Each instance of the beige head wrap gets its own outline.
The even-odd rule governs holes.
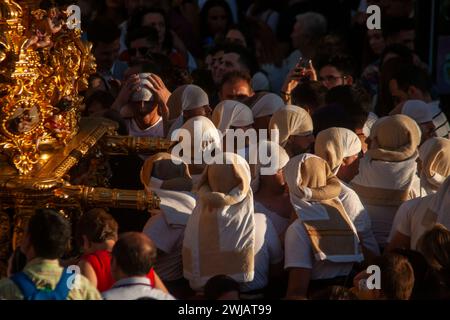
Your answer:
[[[199,199],[186,228],[183,246],[183,262],[184,274],[194,289],[202,287],[208,279],[215,275],[222,274],[228,275],[239,282],[245,282],[252,281],[254,276],[254,220],[253,195],[250,186],[250,170],[246,160],[234,153],[224,153],[220,156],[224,164],[213,164],[207,166],[195,190],[198,194]]]
[[[214,110],[212,116],[212,121],[217,128],[219,130],[223,133],[231,127],[243,127],[248,126],[254,123],[253,115],[251,110],[245,105],[237,101],[231,100],[224,100],[217,105]]]
[[[203,155],[207,152],[211,155],[213,151],[217,152],[221,150],[221,138],[219,132],[211,121],[207,118],[203,116],[198,116],[190,119],[179,129],[175,130],[173,134],[173,141],[182,141],[173,148],[174,154],[178,155],[178,152],[182,151],[182,155],[179,155],[186,163],[191,164],[195,162],[198,164],[203,164]]]
[[[271,141],[264,140],[259,143],[258,148],[259,153],[258,158],[258,163],[259,173],[262,175],[275,175],[279,170],[284,168],[289,161],[289,157],[285,149],[278,144]],[[261,158],[261,152],[263,152],[265,160]]]
[[[249,106],[251,108],[254,119],[266,116],[271,116],[277,111],[285,105],[284,101],[277,95],[273,93],[263,93],[258,96],[256,100]]]
[[[369,149],[366,153],[373,159],[394,162],[398,162],[403,161],[417,155],[417,149],[420,143],[421,137],[421,133],[420,129],[415,121],[409,117],[404,115],[393,115],[380,118],[374,125],[371,131]]]
[[[300,107],[292,105],[288,105],[278,110],[274,115],[273,113],[269,126],[269,130],[278,130],[279,134],[279,144],[284,148],[290,136],[295,135],[303,136],[304,135],[310,135],[313,131],[313,123],[311,117],[307,111]],[[273,142],[272,132],[271,134],[271,139]]]
[[[157,153],[145,161],[140,174],[141,181],[144,185],[147,192],[151,191],[156,193],[160,199],[159,209],[163,216],[169,226],[185,226],[196,204],[195,198],[190,192],[192,188],[192,181],[188,167],[182,160],[168,153]]]
[[[323,159],[327,161],[334,174],[336,174],[344,159],[344,158],[356,155],[360,153],[362,148],[361,142],[357,135],[352,131],[348,129],[333,127],[319,132],[316,138],[315,145],[315,154]]]
[[[169,153],[161,152],[150,157],[145,161],[140,174],[141,181],[147,189],[160,189],[178,191],[191,191],[192,187],[192,181],[188,167],[181,159],[170,154]]]
[[[167,101],[167,105],[170,111],[170,115],[171,119],[174,119],[181,115],[183,111],[192,110],[201,107],[209,105],[209,100],[208,96],[205,91],[201,88],[195,85],[190,84],[188,85],[183,85],[174,90]]]
[[[422,184],[425,184],[426,189],[430,189],[436,191],[439,187],[450,174],[450,139],[433,137],[424,142],[419,149],[419,156],[422,164],[421,179]]]
[[[312,247],[317,260],[329,260],[335,262],[346,262],[361,261],[363,258],[358,244],[359,240],[354,227],[338,197],[342,188],[337,177],[333,175],[326,161],[314,155],[308,154],[302,154],[291,158],[284,170],[284,176],[289,188],[290,197],[293,207],[304,226],[311,240]]]

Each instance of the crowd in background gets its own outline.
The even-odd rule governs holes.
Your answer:
[[[201,136],[192,134],[193,153],[215,152],[226,164],[191,163],[168,152],[111,157],[108,163],[112,188],[141,189],[158,194],[161,206],[149,213],[103,208],[88,209],[73,226],[51,209],[38,209],[29,224],[23,243],[10,259],[9,278],[0,281],[0,299],[248,299],[446,299],[450,297],[450,184],[450,146],[447,107],[434,86],[427,64],[416,51],[417,14],[414,0],[267,1],[253,0],[112,0],[94,1],[78,0],[82,15],[83,39],[92,43],[98,71],[90,77],[83,113],[84,117],[104,117],[119,123],[118,134],[139,137],[160,137],[178,141],[177,128],[193,133],[196,122],[201,124]],[[279,139],[258,140],[257,145],[275,161],[275,167],[249,161],[249,144],[224,152],[228,129],[278,130]],[[366,29],[366,7],[372,4],[380,5],[382,30]],[[64,288],[66,266],[76,263],[84,276],[75,288]],[[372,289],[366,268],[372,264],[380,267],[381,288]],[[75,239],[79,253],[67,260],[66,250],[69,239]],[[72,177],[78,184],[89,184],[90,174]]]

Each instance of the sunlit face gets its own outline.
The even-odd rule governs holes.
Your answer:
[[[381,55],[385,48],[385,43],[381,30],[377,30],[376,29],[372,30],[368,30],[367,37],[368,35],[369,44],[374,54],[379,55]]]
[[[143,17],[142,24],[143,27],[152,27],[157,30],[158,34],[158,40],[160,44],[162,44],[165,38],[166,30],[165,20],[163,16],[159,13],[148,13]]]
[[[239,80],[234,81],[230,81],[223,84],[219,93],[219,98],[222,100],[235,100],[240,101],[253,95],[252,89],[248,82],[244,80]]]
[[[214,35],[219,34],[223,34],[226,30],[228,18],[227,13],[224,8],[220,6],[216,6],[209,9],[207,17],[208,28],[211,34]]]
[[[247,43],[245,38],[244,36],[239,30],[235,29],[230,29],[226,35],[226,37],[225,37],[228,42],[234,43],[240,45],[244,47],[247,47]]]

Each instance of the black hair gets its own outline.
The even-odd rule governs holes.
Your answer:
[[[224,53],[235,53],[239,55],[239,62],[240,64],[245,66],[249,71],[251,76],[256,72],[257,72],[258,67],[256,59],[254,55],[250,51],[243,47],[239,45],[234,45],[230,44],[225,46],[224,47]]]
[[[327,92],[327,88],[320,82],[316,81],[306,81],[298,85],[292,92],[292,103],[301,107],[305,106],[311,108],[311,112],[317,109],[325,104],[325,96]]]
[[[126,41],[125,41],[128,48],[130,48],[131,42],[132,42],[139,39],[146,39],[149,43],[153,44],[154,43],[158,44],[158,33],[156,29],[152,27],[139,27],[141,28],[134,29],[127,32]]]
[[[171,50],[173,46],[173,40],[170,31],[169,21],[165,11],[160,8],[149,8],[141,7],[134,10],[128,22],[127,32],[134,32],[142,28],[147,28],[142,26],[143,19],[145,15],[150,14],[159,14],[163,17],[165,25],[166,30],[164,39],[162,45],[165,50]]]
[[[243,35],[247,45],[248,50],[253,50],[255,46],[254,41],[254,33],[253,35],[251,31],[250,24],[247,22],[242,22],[238,24],[232,24],[227,30],[225,34],[225,36],[231,30],[237,30]],[[224,39],[224,43],[225,45],[229,44],[233,44],[235,43],[231,43],[226,39]]]
[[[383,36],[385,39],[398,33],[402,31],[413,30],[415,29],[415,25],[414,20],[413,18],[401,17],[396,17],[394,18],[387,18],[383,21],[382,22],[382,28]]]
[[[209,10],[214,7],[221,7],[226,11],[228,18],[228,24],[226,27],[226,31],[231,24],[233,20],[233,17],[231,9],[227,2],[224,0],[208,0],[203,6],[200,12],[200,28],[203,37],[209,36],[213,36],[209,34],[208,25],[208,21],[207,23]]]
[[[354,131],[356,126],[353,120],[349,116],[348,112],[345,108],[338,104],[330,104],[332,105],[327,105],[315,111],[312,116],[314,132],[315,137],[320,131],[322,131],[332,127],[337,127],[346,128],[350,130]]]
[[[30,219],[28,226],[27,233],[30,237],[30,241],[37,257],[48,259],[57,259],[62,257],[67,249],[71,234],[71,228],[69,222],[63,217],[55,211],[48,209],[37,209],[35,214]]]
[[[102,106],[104,110],[105,110],[109,109],[114,102],[114,98],[111,93],[101,90],[96,90],[96,91],[92,93],[89,97],[86,98],[85,103],[86,108],[85,106],[84,114],[85,116],[89,116],[89,109],[91,105],[95,102],[99,102]]]
[[[419,89],[425,94],[431,94],[432,84],[431,78],[426,70],[413,64],[404,64],[396,70],[393,75],[392,79],[395,79],[400,89],[406,92],[410,86],[414,86]]]
[[[335,103],[339,104],[347,110],[352,113],[366,112],[366,115],[371,106],[371,98],[367,91],[360,85],[355,84],[353,85],[345,85],[337,86],[332,88],[327,91],[325,97],[325,101],[327,104],[331,104]]]
[[[245,72],[239,70],[235,70],[227,73],[224,75],[219,86],[219,88],[222,88],[223,85],[229,82],[239,80],[243,80],[248,83],[248,84],[251,89],[251,78],[249,74]]]
[[[208,280],[204,288],[204,295],[207,300],[217,300],[222,295],[226,293],[236,291],[239,293],[240,291],[239,283],[234,280],[228,276],[224,275],[216,275]]]
[[[89,41],[95,46],[100,43],[104,43],[109,44],[115,41],[120,38],[121,32],[113,20],[106,18],[97,18],[91,22],[88,27],[87,32],[87,36]]]
[[[320,71],[324,67],[328,65],[335,67],[336,69],[344,75],[355,77],[355,69],[354,62],[351,56],[343,53],[337,53],[331,54],[318,55],[316,59],[317,62],[315,66],[317,71]]]
[[[394,54],[396,55],[407,62],[412,64],[413,62],[414,57],[413,55],[413,51],[404,45],[402,44],[396,43],[390,45],[385,48],[380,57],[380,65],[382,65],[385,58],[388,54]]]

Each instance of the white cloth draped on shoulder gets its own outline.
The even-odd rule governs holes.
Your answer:
[[[333,175],[326,161],[314,155],[308,154],[301,154],[291,159],[284,169],[284,176],[289,188],[291,202],[310,239],[316,260],[326,260],[337,263],[346,262],[359,262],[363,260],[359,239],[355,228],[338,197],[341,191],[341,185],[337,177]]]
[[[371,133],[371,144],[368,151],[360,161],[358,175],[351,181],[351,186],[358,195],[368,211],[371,218],[374,235],[381,246],[386,245],[396,211],[403,202],[416,197],[420,195],[420,181],[416,174],[417,170],[416,160],[418,156],[417,148],[420,141],[420,130],[415,121],[404,115],[395,115],[379,119],[375,124]]]
[[[167,153],[158,153],[147,159],[141,171],[141,181],[148,192],[154,192],[161,200],[159,208],[169,226],[176,227],[180,227],[185,226],[196,204],[196,200],[194,196],[191,192],[192,186],[192,180],[188,171],[188,167],[182,160]]]
[[[187,224],[183,246],[183,265],[185,278],[189,280],[191,287],[195,290],[200,290],[211,277],[221,274],[227,275],[239,282],[249,282],[253,280],[254,274],[254,258],[255,230],[253,196],[250,186],[250,170],[246,160],[234,153],[223,153],[224,164],[213,164],[207,166],[199,183],[195,188],[198,198],[197,204]]]

